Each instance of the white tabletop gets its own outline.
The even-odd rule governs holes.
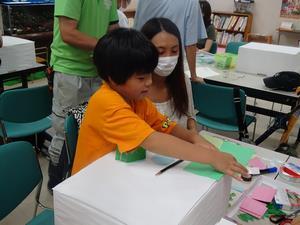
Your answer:
[[[156,225],[160,224],[167,225],[183,224],[196,225],[212,225],[219,221],[225,214],[228,202],[231,184],[231,178],[225,176],[218,182],[209,178],[195,175],[182,169],[188,162],[182,163],[162,174],[158,176],[154,174],[164,167],[153,162],[153,153],[147,153],[147,159],[132,163],[126,163],[115,160],[115,153],[113,152],[99,159],[76,174],[63,182],[54,188],[54,199],[55,221],[55,225],[65,225],[70,224],[75,225],[83,224],[87,225],[102,224]]]
[[[204,63],[201,57],[210,57],[212,54],[201,51],[198,51],[196,57],[196,71],[199,71],[196,76],[202,77],[209,81],[213,81],[220,82],[225,84],[238,86],[241,87],[248,88],[269,93],[297,98],[298,97],[294,92],[290,92],[275,90],[268,88],[264,85],[263,80],[266,76],[259,75],[253,74],[236,72],[234,69],[225,69],[223,70],[215,67],[214,63],[210,64]],[[185,61],[185,69],[188,70],[187,64]],[[214,75],[214,73],[217,74],[218,75]],[[186,73],[189,75],[189,72]]]

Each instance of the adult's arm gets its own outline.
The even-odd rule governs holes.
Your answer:
[[[59,26],[62,39],[64,42],[78,48],[89,51],[93,50],[97,43],[98,39],[87,35],[77,29],[78,23],[78,21],[67,17],[61,16],[59,18]]]
[[[212,48],[213,40],[209,39],[206,39],[205,45],[204,48],[200,49],[200,50],[208,52],[210,52],[211,46]]]
[[[186,52],[186,56],[189,68],[191,75],[191,80],[194,81],[203,83],[204,82],[203,78],[199,77],[197,77],[196,70],[196,54],[197,48],[196,44],[194,44],[185,47]]]

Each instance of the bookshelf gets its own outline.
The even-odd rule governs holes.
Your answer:
[[[218,11],[214,11],[212,14],[212,20],[217,32],[217,37],[216,37],[218,45],[221,47],[226,47],[227,43],[232,41],[236,41],[239,42],[244,41],[244,40],[248,33],[252,32],[251,31],[253,17],[252,14],[240,13],[222,12]]]

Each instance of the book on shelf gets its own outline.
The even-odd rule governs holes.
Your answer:
[[[246,17],[244,17],[243,22],[240,28],[240,31],[244,32],[247,25],[247,22],[248,18]]]
[[[243,40],[243,35],[242,33],[238,33],[234,34],[235,33],[229,33],[225,31],[220,31],[216,33],[218,34],[217,35],[216,40],[218,44],[224,46],[228,44],[230,42],[242,42]]]

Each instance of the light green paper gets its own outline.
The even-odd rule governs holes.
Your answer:
[[[208,134],[201,134],[202,137],[212,144],[217,148],[218,148],[219,150],[222,145],[224,141],[222,139],[212,136]]]
[[[238,144],[227,141],[224,141],[220,148],[220,151],[232,154],[241,164],[245,166],[247,165],[249,161],[255,153],[256,152],[252,149],[247,147],[242,146]],[[185,170],[200,176],[203,176],[211,178],[215,180],[220,180],[223,176],[224,174],[215,170],[210,165],[193,162],[189,163],[184,169]]]

